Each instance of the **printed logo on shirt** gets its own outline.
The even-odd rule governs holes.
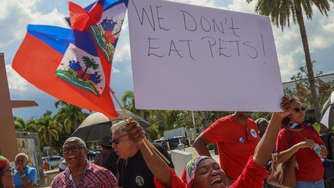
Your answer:
[[[244,141],[245,141],[243,137],[239,137],[239,139],[238,139],[240,143],[244,143]]]
[[[136,176],[136,179],[135,180],[137,185],[141,187],[144,185],[144,178],[141,176]]]
[[[255,138],[257,138],[257,134],[255,130],[254,129],[250,129],[252,130],[250,131],[252,136]]]

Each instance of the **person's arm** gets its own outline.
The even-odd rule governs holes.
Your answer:
[[[314,133],[315,134],[317,135],[315,140],[314,141],[318,144],[319,144],[321,148],[320,155],[322,158],[326,158],[328,154],[328,153],[325,143],[321,138],[319,135],[319,134],[312,126]]]
[[[320,154],[322,158],[326,158],[328,154],[328,153],[327,149],[325,145],[320,145],[321,149],[321,150]]]
[[[225,140],[229,135],[231,131],[231,126],[228,122],[227,124],[225,119],[218,119],[213,123],[198,136],[195,141],[193,145],[193,146],[201,156],[210,156],[209,149],[208,151],[207,145],[211,143],[215,144],[219,142],[224,142]]]
[[[193,145],[193,146],[199,154],[201,156],[211,156],[207,147],[208,144],[210,143],[204,135],[203,132],[196,138],[196,139]]]
[[[310,147],[308,148],[313,148],[313,147],[315,143],[313,140],[305,140],[307,141],[302,141],[285,150],[278,153],[276,159],[278,163],[284,162],[288,160],[300,149]]]
[[[23,168],[23,167],[18,166],[17,168],[17,172],[19,175],[23,184],[23,188],[33,188],[34,186],[34,182],[28,179],[27,175],[24,173]]]
[[[27,175],[20,175],[21,181],[22,179],[23,187],[24,188],[33,188],[34,186],[33,181],[28,180],[26,176]]]
[[[282,122],[283,119],[290,114],[289,110],[284,112],[274,112],[270,121],[269,125],[259,143],[257,144],[253,157],[254,162],[261,168],[265,167],[266,163],[270,159],[278,133],[280,129]]]
[[[137,143],[140,149],[146,164],[154,176],[163,184],[167,187],[171,187],[172,179],[172,174],[170,170],[170,168],[160,157],[155,151],[152,147],[154,145],[148,144],[147,145],[151,150],[154,154],[152,156],[150,152],[146,146],[143,142],[143,140],[145,137],[143,128],[138,125],[136,121],[130,121],[126,128],[129,138],[131,139],[136,143]]]

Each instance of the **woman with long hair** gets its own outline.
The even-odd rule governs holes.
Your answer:
[[[12,170],[9,164],[9,162],[5,157],[0,155],[0,188],[12,188],[14,187],[13,182],[13,175]]]
[[[321,158],[325,158],[327,155],[327,150],[317,131],[311,125],[307,125],[304,121],[305,117],[305,109],[296,98],[283,97],[284,103],[290,106],[292,110],[290,115],[284,119],[282,123],[283,127],[280,131],[276,143],[276,151],[279,152],[281,162],[286,161],[295,155],[297,163],[296,168],[296,174],[297,188],[302,188],[306,187],[315,188],[324,188],[323,176],[324,174],[324,168],[321,161]]]

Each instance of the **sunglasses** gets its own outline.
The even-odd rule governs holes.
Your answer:
[[[77,146],[73,146],[71,147],[64,147],[63,149],[63,153],[67,153],[66,154],[70,152],[70,151],[73,152],[79,151],[79,150],[83,148]]]
[[[119,137],[112,140],[112,143],[117,145],[118,143],[119,145],[120,139],[121,138],[127,135],[128,134],[124,134],[120,136]]]
[[[293,108],[294,111],[298,113],[298,112],[305,111],[307,109],[304,107],[300,107],[302,108]]]

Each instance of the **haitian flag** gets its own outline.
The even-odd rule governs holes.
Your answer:
[[[69,1],[70,19],[70,23],[71,29],[44,25],[28,25],[27,31],[26,35],[13,60],[12,67],[24,78],[36,87],[61,100],[88,110],[101,112],[110,118],[116,118],[118,115],[116,111],[110,94],[111,90],[109,87],[113,56],[121,29],[127,7],[128,0],[100,0],[84,9]]]

